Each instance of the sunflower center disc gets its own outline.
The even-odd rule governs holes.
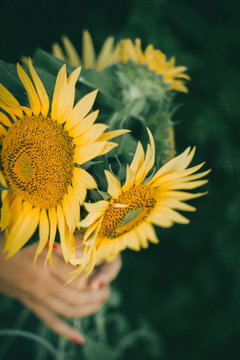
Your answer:
[[[140,185],[136,186],[133,186],[127,191],[119,196],[108,208],[105,212],[102,222],[100,232],[102,236],[106,236],[109,238],[115,238],[120,236],[130,231],[131,230],[145,219],[154,207],[156,201],[154,198],[154,192],[152,188],[146,185]],[[128,205],[124,207],[119,207],[118,204]]]
[[[2,169],[9,187],[18,194],[35,206],[46,208],[54,207],[61,201],[68,188],[72,180],[74,164],[73,160],[74,150],[74,144],[68,134],[61,125],[51,119],[42,117],[27,116],[18,120],[10,127],[6,136],[3,141],[1,160]]]

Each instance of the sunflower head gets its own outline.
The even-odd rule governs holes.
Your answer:
[[[140,39],[136,39],[134,44],[130,39],[126,39],[121,41],[120,46],[120,54],[121,62],[126,63],[130,61],[137,64],[138,66],[145,65],[152,71],[156,74],[162,76],[163,82],[167,85],[170,90],[176,90],[182,92],[187,92],[188,90],[185,84],[185,80],[189,80],[191,78],[186,74],[183,73],[187,70],[185,66],[181,66],[175,67],[175,59],[173,56],[168,62],[165,54],[159,50],[154,49],[153,45],[148,45],[144,52],[142,48]]]
[[[115,45],[113,36],[106,39],[98,56],[96,56],[92,39],[90,34],[87,30],[83,31],[82,48],[82,61],[77,51],[67,36],[62,36],[63,50],[57,43],[53,43],[52,50],[53,55],[74,67],[82,65],[85,69],[94,68],[99,71],[117,63],[122,63],[126,64],[129,61],[133,61],[137,66],[145,65],[156,74],[162,75],[164,82],[170,90],[176,90],[182,92],[187,92],[188,90],[185,84],[185,80],[189,80],[191,78],[186,74],[183,73],[187,70],[185,66],[175,66],[175,58],[173,57],[169,60],[166,59],[166,55],[159,50],[155,49],[152,45],[148,45],[144,52],[142,49],[140,39],[136,39],[134,44],[130,39],[122,40]]]
[[[4,86],[0,84],[0,131],[1,141],[0,164],[1,169],[0,178],[2,185],[13,191],[2,191],[1,229],[6,231],[6,242],[5,251],[8,251],[8,256],[14,255],[32,236],[39,227],[39,243],[36,256],[40,254],[48,240],[50,245],[46,260],[51,258],[51,251],[58,228],[64,257],[67,262],[75,257],[75,242],[73,233],[80,219],[80,207],[83,203],[88,189],[96,188],[97,184],[91,175],[82,168],[84,164],[98,156],[105,154],[117,145],[109,140],[127,131],[105,132],[108,126],[104,124],[95,124],[98,114],[97,110],[90,112],[97,94],[96,90],[86,95],[75,104],[75,86],[80,73],[80,67],[67,76],[65,64],[60,70],[57,76],[51,104],[45,88],[30,60],[28,61],[31,79],[21,66],[17,65],[18,75],[28,95],[29,106],[21,106],[18,101]]]
[[[85,246],[83,257],[75,262],[80,267],[73,272],[70,282],[84,270],[87,276],[98,262],[104,260],[111,261],[123,250],[127,248],[137,250],[148,247],[149,241],[155,243],[159,242],[153,226],[170,227],[175,223],[186,224],[190,221],[178,211],[195,211],[194,207],[184,201],[204,195],[204,193],[191,193],[185,190],[193,189],[205,184],[208,180],[198,180],[208,174],[209,170],[195,174],[194,173],[202,167],[204,163],[188,168],[196,150],[188,148],[181,154],[168,162],[151,177],[147,177],[154,164],[155,158],[155,147],[153,137],[148,129],[150,140],[145,156],[141,143],[139,143],[131,164],[126,169],[126,179],[123,185],[110,171],[105,171],[108,187],[109,200],[103,200],[96,203],[84,203],[89,215],[80,222],[80,226],[87,229],[85,233],[83,242]]]
[[[40,115],[33,118],[33,116],[25,116],[14,123],[8,131],[7,135],[3,140],[1,155],[1,161],[3,172],[9,187],[16,193],[28,201],[34,206],[39,206],[45,208],[55,207],[63,198],[68,188],[71,184],[73,176],[74,164],[73,160],[75,148],[73,140],[64,129],[57,122],[53,122],[50,118]]]
[[[127,140],[122,138],[117,155],[121,154],[125,161],[129,161],[128,153],[134,151],[136,143],[139,139],[143,142],[146,140],[142,138],[143,128],[148,126],[154,134],[155,141],[158,155],[157,160],[160,164],[163,164],[175,155],[173,123],[171,119],[176,108],[172,105],[174,93],[172,90],[176,90],[180,92],[187,92],[186,81],[191,78],[185,73],[187,67],[183,66],[175,66],[175,58],[167,59],[166,55],[159,50],[155,49],[152,45],[148,45],[145,50],[142,49],[141,40],[137,38],[134,43],[129,39],[121,40],[114,47],[114,40],[111,36],[106,40],[98,57],[96,56],[93,43],[89,32],[83,31],[83,39],[82,60],[80,60],[76,50],[67,37],[63,37],[63,50],[59,45],[55,44],[53,48],[54,55],[74,66],[81,64],[86,68],[97,69],[90,72],[90,80],[95,79],[99,83],[103,84],[102,92],[108,92],[112,98],[108,100],[111,104],[116,97],[120,107],[113,108],[113,114],[108,119],[109,126],[113,129],[125,127],[131,129],[134,140],[129,135]],[[116,65],[101,74],[95,70],[99,71],[111,65]],[[89,80],[88,75],[86,71],[87,82]]]

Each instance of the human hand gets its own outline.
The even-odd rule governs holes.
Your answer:
[[[76,329],[71,326],[62,317],[68,318],[83,317],[94,313],[99,310],[109,297],[109,284],[117,275],[121,266],[121,261],[118,257],[114,262],[107,264],[103,264],[95,269],[91,276],[83,280],[77,279],[65,287],[64,284],[69,278],[69,274],[74,268],[71,264],[66,264],[63,259],[60,246],[53,251],[53,268],[49,263],[44,269],[44,262],[47,252],[46,248],[39,257],[36,265],[34,266],[33,261],[37,246],[36,243],[29,246],[23,249],[12,258],[6,260],[3,251],[3,236],[0,237],[0,292],[4,294],[17,299],[33,311],[50,329],[59,334],[78,344],[83,344],[84,340],[83,335]]]

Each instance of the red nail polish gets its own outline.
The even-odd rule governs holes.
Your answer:
[[[73,342],[78,345],[83,345],[84,344],[84,340],[81,339],[76,337],[73,337],[71,338],[72,342]]]
[[[98,289],[100,289],[106,284],[103,282],[99,282],[97,286]]]
[[[53,245],[53,250],[58,248],[58,244],[54,242]],[[49,248],[49,240],[46,245],[47,248]]]

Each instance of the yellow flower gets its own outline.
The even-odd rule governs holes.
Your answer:
[[[100,71],[107,67],[119,62],[126,63],[130,60],[139,65],[147,64],[150,70],[155,72],[155,73],[163,76],[164,83],[169,84],[169,89],[187,93],[188,91],[184,80],[190,80],[189,75],[182,73],[187,70],[185,66],[181,66],[175,67],[175,59],[173,56],[168,62],[165,54],[159,50],[154,49],[153,45],[148,45],[144,52],[141,47],[141,39],[135,39],[135,44],[129,39],[122,40],[114,46],[114,37],[108,37],[104,43],[98,57],[96,58],[93,42],[91,37],[88,31],[84,31],[83,36],[82,61],[70,40],[65,36],[62,38],[64,50],[56,43],[52,46],[53,55],[69,64],[73,66],[78,66],[82,64],[84,68],[95,68]]]
[[[82,259],[76,259],[74,263],[80,265],[72,274],[71,281],[84,270],[87,276],[92,270],[95,264],[103,260],[111,261],[123,250],[127,248],[135,250],[148,247],[149,241],[157,244],[158,240],[153,225],[164,227],[170,227],[175,223],[186,224],[190,221],[176,210],[194,211],[195,208],[183,202],[204,195],[204,193],[193,193],[182,191],[196,188],[205,184],[208,180],[198,180],[210,172],[206,171],[193,175],[198,170],[202,167],[204,163],[187,169],[194,155],[195,149],[187,148],[184,152],[161,167],[151,179],[146,178],[155,161],[155,147],[153,138],[149,130],[150,143],[147,148],[146,157],[142,146],[139,142],[131,165],[126,167],[126,180],[123,187],[116,177],[106,170],[105,172],[108,184],[109,201],[100,201],[96,203],[85,203],[88,214],[80,223],[81,227],[87,228],[83,241],[85,247]]]
[[[171,90],[175,90],[183,92],[188,92],[188,90],[184,84],[184,81],[181,79],[190,80],[189,76],[182,72],[186,71],[186,66],[181,66],[175,67],[175,59],[173,56],[168,62],[165,54],[159,50],[154,49],[153,45],[148,45],[144,52],[143,52],[140,39],[136,39],[134,44],[130,39],[126,39],[121,41],[120,45],[121,57],[121,62],[126,63],[130,60],[134,62],[138,65],[142,65],[146,64],[150,70],[155,72],[155,73],[163,76],[163,80],[165,83],[170,85],[169,88]]]
[[[10,257],[20,250],[31,237],[39,225],[39,242],[35,259],[42,251],[49,240],[49,249],[46,259],[52,261],[51,254],[56,232],[58,227],[64,259],[68,261],[75,257],[75,242],[73,233],[80,219],[80,206],[85,200],[87,189],[92,189],[98,187],[92,176],[79,166],[96,157],[108,152],[118,144],[107,141],[125,131],[114,131],[105,133],[107,126],[103,124],[94,124],[98,114],[98,110],[90,112],[98,90],[93,91],[85,96],[74,106],[75,86],[80,73],[80,68],[77,68],[68,78],[65,64],[60,70],[57,77],[51,107],[51,111],[47,93],[29,58],[29,69],[32,80],[18,63],[17,67],[18,75],[25,88],[28,95],[30,107],[21,106],[17,100],[4,86],[0,84],[0,106],[4,112],[0,112],[1,167],[0,176],[0,183],[13,191],[2,191],[1,230],[5,230],[6,240],[5,250]]]
[[[100,71],[107,67],[119,62],[119,45],[114,46],[114,37],[108,37],[104,43],[100,52],[97,58],[96,57],[93,43],[89,33],[86,29],[83,33],[82,62],[76,50],[68,38],[69,37],[63,36],[62,39],[65,55],[64,53],[59,45],[55,43],[52,48],[53,55],[62,60],[68,63],[73,66],[78,66],[82,64],[84,68],[95,68]]]

